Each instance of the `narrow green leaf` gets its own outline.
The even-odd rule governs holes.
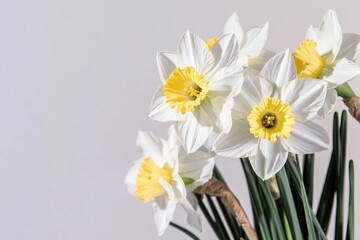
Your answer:
[[[297,240],[303,239],[299,221],[297,215],[295,207],[294,200],[292,196],[290,186],[287,175],[284,168],[282,168],[276,175],[281,197],[281,201],[284,207],[285,212],[289,223],[290,229],[292,233],[294,239]]]
[[[336,191],[337,195],[336,208],[336,212],[335,233],[335,239],[342,239],[343,237],[343,196],[344,178],[346,158],[346,144],[347,122],[347,118],[346,111],[343,111],[341,116],[340,133],[340,157],[338,158],[337,167],[337,178]]]
[[[312,216],[315,227],[317,232],[319,236],[319,239],[323,240],[327,240],[327,237],[325,233],[322,228],[322,227],[319,222],[314,213],[312,211]]]
[[[346,240],[354,240],[354,167],[353,160],[350,160],[349,165],[349,199],[348,216],[347,231],[346,236]]]
[[[249,190],[251,198],[253,209],[254,214],[259,232],[257,233],[260,235],[261,239],[271,239],[271,235],[266,220],[265,213],[263,208],[261,199],[259,193],[257,189],[255,175],[250,165],[248,157],[243,159],[241,159],[242,166],[243,166],[248,185]]]
[[[286,162],[286,167],[289,171],[291,176],[295,182],[298,191],[301,196],[302,201],[303,205],[303,209],[305,213],[306,224],[308,236],[308,239],[316,239],[316,235],[314,227],[314,225],[312,217],[312,210],[308,202],[308,197],[307,199],[305,187],[302,179],[299,166],[291,159],[288,159],[287,164]]]
[[[275,229],[274,223],[272,218],[271,217],[270,209],[268,207],[266,203],[266,200],[264,194],[261,190],[257,180],[255,176],[256,185],[258,193],[259,194],[264,212],[264,214],[269,231],[270,235],[271,235],[271,239],[277,239],[277,232]]]
[[[258,186],[260,187],[259,193],[261,193],[263,197],[264,201],[263,202],[263,207],[269,211],[268,217],[268,221],[269,221],[271,227],[273,227],[272,231],[270,227],[271,232],[275,231],[276,235],[275,239],[279,239],[279,240],[283,239],[285,240],[286,238],[283,227],[282,225],[280,216],[277,210],[276,204],[274,200],[271,195],[270,191],[266,183],[256,176]],[[272,235],[274,236],[273,232]]]
[[[223,215],[228,225],[232,235],[234,239],[238,239],[241,237],[245,238],[245,233],[237,222],[237,221],[234,217],[227,209],[219,198],[217,198],[218,205],[219,205]],[[219,180],[226,186],[227,186],[227,184],[220,171],[215,164],[214,171],[214,176]]]
[[[312,207],[313,199],[313,187],[314,181],[313,183],[314,173],[314,154],[306,154],[304,157],[303,179],[306,192],[306,194],[308,198],[309,205]]]
[[[316,216],[324,232],[326,233],[328,229],[330,218],[331,218],[332,208],[336,186],[337,164],[339,157],[340,148],[339,127],[339,119],[338,114],[336,111],[333,118],[333,149],[330,162],[328,168],[325,181],[323,187],[322,193],[320,199]]]
[[[285,213],[284,209],[282,209],[283,225],[284,223],[285,233],[287,237],[287,240],[291,240],[293,239],[292,236],[289,224],[287,218],[286,214]]]
[[[212,228],[214,232],[220,240],[222,239],[222,234],[220,232],[218,225],[216,225],[216,224],[211,216],[203,202],[201,195],[197,194],[194,195],[197,197],[197,198],[199,206],[202,212],[207,220],[209,224]]]
[[[200,240],[197,236],[185,228],[175,223],[171,222],[170,221],[170,226],[171,226],[177,229],[187,235],[194,240]]]
[[[210,208],[212,212],[215,219],[215,221],[218,227],[220,233],[222,237],[221,239],[230,239],[226,229],[224,225],[216,207],[211,196],[207,195],[206,196],[206,197],[210,206]]]
[[[299,184],[293,176],[292,178],[291,172],[290,174],[289,169],[285,168],[287,175],[289,178],[289,182],[291,190],[291,193],[294,200],[295,208],[300,225],[300,230],[301,228],[303,238],[306,239],[308,238],[308,233],[306,216],[304,206],[300,189]]]

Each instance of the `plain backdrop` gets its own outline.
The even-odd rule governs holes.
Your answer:
[[[290,48],[292,50],[302,41],[306,30],[310,24],[319,25],[323,15],[329,8],[336,10],[344,32],[360,33],[360,3],[355,0],[329,1],[249,0],[243,1],[191,0],[97,0],[0,0],[0,240],[88,240],[157,239],[153,220],[151,204],[144,204],[127,193],[124,183],[124,177],[132,162],[141,156],[135,144],[137,130],[152,131],[166,138],[167,125],[155,122],[147,117],[150,101],[153,93],[160,83],[155,57],[157,50],[175,50],[181,34],[188,29],[198,34],[205,39],[221,35],[225,21],[233,12],[237,12],[244,30],[269,21],[270,29],[267,48],[277,52]],[[251,217],[251,209],[245,181],[239,160],[219,158],[217,164]],[[350,117],[349,124],[347,157],[355,160],[356,204],[360,199],[359,175],[360,171],[360,150],[359,146],[360,124]],[[316,208],[329,157],[329,150],[315,156],[315,206]],[[161,239],[188,239],[170,227]],[[216,239],[205,220],[202,234],[197,233],[203,239]],[[185,213],[180,207],[175,214],[175,222],[185,225]],[[351,82],[351,86],[360,95],[360,79]],[[360,220],[360,212],[357,204],[355,215],[358,224]],[[331,130],[331,115],[326,121],[326,129]],[[345,107],[340,100],[335,108],[340,111]],[[332,224],[328,232],[331,240],[334,229]],[[360,231],[355,227],[356,239],[360,239]],[[348,189],[348,181],[346,177],[344,188]],[[345,218],[348,212],[345,204]]]

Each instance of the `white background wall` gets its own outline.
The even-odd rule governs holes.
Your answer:
[[[360,33],[360,5],[357,0],[329,1],[286,1],[272,1],[250,0],[246,1],[186,0],[179,1],[167,0],[138,1],[122,0],[62,0],[40,1],[0,0],[0,240],[80,240],[157,239],[153,222],[151,205],[144,204],[127,193],[123,181],[126,171],[141,154],[134,144],[137,130],[150,130],[165,137],[167,126],[153,121],[147,117],[150,100],[155,89],[160,83],[155,60],[156,50],[175,50],[180,36],[187,28],[206,38],[221,35],[226,18],[236,10],[244,29],[270,21],[270,33],[267,47],[275,51],[281,51],[287,48],[294,49],[303,38],[306,30],[310,24],[318,25],[327,9],[332,8],[336,10],[344,31]],[[238,160],[232,159],[218,159],[218,164],[246,209],[250,208],[243,172]],[[360,151],[359,147],[360,125],[350,118],[348,158],[355,158],[356,184],[360,179]],[[315,204],[318,198],[328,161],[329,151],[317,156],[315,166]],[[162,239],[186,239],[183,235],[170,227]],[[198,235],[203,239],[215,239],[206,222],[203,233]],[[181,209],[176,213],[176,222],[184,223],[184,215]],[[352,86],[360,95],[360,81],[353,81]],[[360,201],[360,186],[356,185],[356,201]],[[360,210],[356,208],[355,220],[360,221]],[[343,109],[344,105],[339,101],[337,109]],[[356,239],[360,238],[360,231],[356,228]],[[331,117],[326,126],[330,131]]]

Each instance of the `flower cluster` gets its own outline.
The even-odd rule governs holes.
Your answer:
[[[188,213],[188,223],[201,230],[200,218],[196,211],[197,202],[192,192],[211,179],[215,163],[214,154],[234,158],[248,158],[256,174],[264,180],[269,179],[283,167],[288,158],[288,153],[303,154],[313,153],[328,149],[329,139],[327,132],[323,127],[322,121],[332,109],[338,96],[336,88],[360,75],[360,67],[354,62],[360,41],[360,35],[347,33],[343,34],[334,11],[329,9],[319,27],[311,26],[306,33],[305,38],[293,52],[286,50],[277,54],[264,49],[269,27],[269,23],[243,31],[236,14],[232,15],[226,23],[223,37],[215,37],[205,41],[191,31],[186,31],[181,37],[176,52],[158,52],[157,63],[162,84],[156,91],[151,103],[149,116],[156,121],[173,123],[169,129],[169,140],[164,140],[151,133],[142,132],[138,134],[137,145],[141,148],[143,155],[130,170],[125,180],[130,193],[145,202],[153,201],[155,221],[159,235],[163,234],[172,219],[177,204],[181,205]]]

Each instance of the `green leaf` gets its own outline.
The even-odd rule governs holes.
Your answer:
[[[218,239],[222,239],[222,235],[218,226],[214,221],[211,216],[203,202],[201,195],[197,194],[194,195],[197,197],[197,198],[199,206],[201,210],[208,222],[212,228],[215,234],[217,235]]]
[[[308,197],[307,199],[305,187],[302,179],[299,167],[292,159],[288,159],[287,164],[286,162],[286,167],[289,171],[291,176],[295,182],[298,191],[301,197],[303,205],[303,209],[305,213],[306,224],[308,235],[308,239],[316,239],[316,235],[312,216],[312,210],[308,202]]]
[[[284,210],[285,211],[292,235],[295,240],[298,240],[303,239],[300,227],[300,225],[296,211],[293,197],[291,193],[291,190],[287,175],[285,171],[285,168],[282,168],[276,175],[281,197],[281,203],[283,204]]]
[[[336,181],[337,179],[336,190],[337,194],[336,209],[335,236],[336,239],[342,239],[343,237],[343,196],[344,178],[346,158],[346,140],[347,122],[347,118],[346,111],[343,111],[342,114],[341,118],[340,131],[340,157],[338,158],[337,167],[337,176]]]
[[[348,216],[347,231],[346,236],[346,240],[354,240],[354,167],[353,160],[350,160],[349,165],[349,199]]]
[[[306,154],[304,157],[303,177],[304,184],[306,192],[306,194],[308,198],[309,205],[312,207],[313,197],[313,187],[314,181],[313,183],[314,173],[314,154]]]
[[[336,185],[336,174],[337,164],[339,157],[340,149],[339,126],[339,122],[338,113],[335,111],[333,119],[333,149],[330,162],[328,168],[325,181],[323,187],[322,193],[320,199],[316,216],[324,232],[326,233],[328,228],[331,215]]]
[[[260,196],[256,186],[256,181],[252,167],[250,165],[248,157],[243,159],[241,159],[242,166],[243,166],[248,185],[249,190],[250,194],[250,198],[251,198],[254,215],[258,229],[258,234],[260,235],[261,239],[271,239],[271,236],[270,231],[267,224],[265,214]]]
[[[277,209],[276,204],[274,200],[271,195],[270,191],[266,183],[262,180],[259,177],[255,176],[257,180],[257,184],[260,188],[259,192],[261,193],[263,201],[263,207],[268,210],[269,214],[267,214],[268,218],[268,221],[270,225],[270,230],[273,237],[272,239],[279,239],[279,240],[283,239],[285,240],[286,238],[284,229],[282,225],[281,219]]]
[[[170,221],[170,226],[171,226],[177,229],[187,235],[194,240],[200,240],[197,236],[185,228],[175,223],[171,222]]]
[[[212,212],[219,230],[219,232],[221,235],[222,236],[221,239],[229,239],[229,236],[224,225],[216,207],[211,196],[207,195],[206,196],[206,197],[210,206],[210,208]]]
[[[234,239],[238,239],[241,237],[245,238],[245,234],[244,232],[237,222],[237,221],[234,217],[228,210],[224,205],[220,199],[221,198],[217,198],[218,205],[219,205],[223,215],[231,232]],[[227,184],[221,173],[215,164],[214,171],[214,176],[219,180],[226,186],[227,186]]]

